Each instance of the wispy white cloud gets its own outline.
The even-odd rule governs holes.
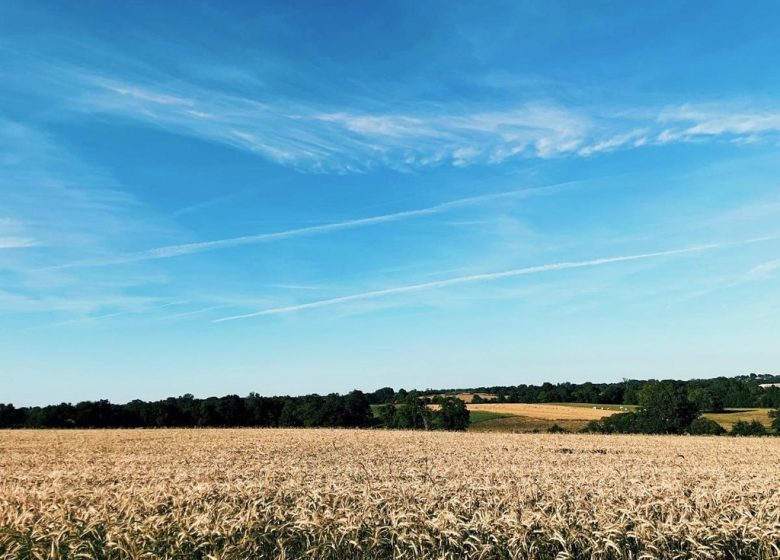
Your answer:
[[[771,275],[780,269],[780,259],[767,261],[755,266],[746,274],[746,279],[751,280],[762,279]]]
[[[383,112],[378,110],[325,108],[289,99],[258,100],[179,82],[166,85],[136,83],[86,73],[78,74],[82,92],[75,105],[80,111],[107,113],[260,154],[282,164],[315,171],[355,172],[379,165],[402,169],[441,165],[497,164],[512,158],[590,157],[603,152],[676,142],[722,138],[735,142],[754,142],[780,134],[780,109],[735,108],[726,103],[719,105],[684,105],[656,108],[641,107],[611,112],[580,107],[568,107],[552,101],[525,102],[512,107],[456,106],[427,103],[424,110]]]
[[[443,106],[424,114],[387,113],[383,114],[350,110],[330,110],[291,100],[261,101],[191,85],[159,86],[143,85],[84,74],[82,78],[83,95],[74,103],[81,111],[108,113],[258,153],[283,164],[328,171],[358,171],[378,164],[403,169],[447,163],[462,165],[481,162],[497,163],[514,156],[547,158],[573,152],[584,143],[592,127],[587,115],[549,103],[531,103],[499,111],[466,110],[454,111]]]
[[[612,151],[630,146],[637,147],[641,147],[648,143],[648,129],[639,129],[633,130],[610,137],[585,146],[578,150],[578,155],[588,156],[602,152]]]
[[[89,301],[79,302],[77,308],[71,310],[81,310],[75,318],[51,322],[29,328],[33,329],[42,329],[81,324],[94,325],[110,319],[153,313],[172,307],[186,305],[188,301],[178,301],[162,303],[151,297],[129,298],[122,303],[113,298],[102,301]],[[95,312],[95,310],[103,309],[106,304],[118,310],[107,312]],[[57,307],[48,309],[50,311],[60,311]]]
[[[464,276],[429,282],[370,291],[283,307],[276,307],[254,312],[215,319],[215,323],[245,319],[254,317],[284,314],[360,301],[467,284],[486,282],[515,277],[572,269],[595,267],[623,262],[643,260],[709,251],[724,247],[765,241],[770,238],[758,238],[733,243],[716,243],[663,251],[569,262],[561,262],[509,270],[505,271]]]
[[[683,105],[678,107],[666,108],[659,114],[658,121],[669,126],[659,134],[659,141],[664,142],[683,140],[703,139],[709,137],[728,136],[741,139],[753,139],[758,140],[761,135],[780,133],[780,110],[762,110],[751,108],[714,105]]]
[[[428,207],[338,222],[274,232],[241,236],[217,240],[165,246],[138,252],[118,255],[102,259],[84,260],[54,267],[59,269],[103,266],[172,258],[191,254],[230,248],[247,245],[277,241],[298,237],[324,234],[344,230],[366,227],[434,215],[456,209],[510,198],[519,199],[528,197],[554,193],[574,183],[563,183],[556,185],[542,187],[521,189],[458,199]]]
[[[35,239],[26,237],[0,237],[0,249],[14,249],[31,247],[35,246],[39,244]]]
[[[246,189],[242,189],[235,192],[224,194],[193,204],[181,208],[173,212],[171,216],[178,217],[183,216],[202,211],[202,210],[234,200],[250,192],[253,190],[248,188]]]
[[[273,92],[260,86],[234,89],[231,81],[203,81],[197,72],[172,77],[126,59],[124,70],[111,73],[94,67],[52,62],[38,71],[56,86],[63,110],[132,120],[138,123],[255,153],[278,163],[301,170],[350,173],[381,166],[404,170],[441,165],[499,164],[510,159],[527,158],[593,157],[601,153],[672,143],[723,139],[736,143],[760,142],[780,136],[780,108],[754,103],[727,101],[705,104],[684,103],[666,106],[604,107],[596,103],[575,105],[559,102],[553,92],[521,99],[516,104],[460,101],[444,102],[421,99],[415,105],[391,104],[380,95],[370,99],[353,97],[349,92],[341,92],[336,101],[318,102]]]
[[[51,264],[119,250],[133,243],[171,231],[160,218],[125,191],[107,171],[87,163],[63,146],[56,136],[39,128],[0,117],[0,266],[4,280],[0,295],[0,315],[37,319],[45,315],[55,318],[83,318],[143,308],[158,298],[140,295],[140,287],[160,283],[165,273],[146,274],[135,271],[54,271]]]

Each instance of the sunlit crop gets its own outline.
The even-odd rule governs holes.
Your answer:
[[[335,430],[244,430],[56,431],[0,431],[0,558],[213,559],[279,558],[347,559],[378,558],[780,558],[780,439],[527,434],[523,435]]]

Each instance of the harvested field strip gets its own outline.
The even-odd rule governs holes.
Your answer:
[[[704,416],[713,420],[719,423],[727,429],[731,429],[734,423],[738,421],[744,421],[748,422],[757,420],[767,427],[770,427],[772,420],[769,415],[771,409],[763,408],[756,408],[752,409],[728,409],[722,413],[705,413]]]
[[[469,411],[484,411],[522,416],[548,420],[596,420],[616,413],[618,410],[605,410],[597,408],[574,407],[554,404],[501,403],[485,403],[483,404],[468,404]]]

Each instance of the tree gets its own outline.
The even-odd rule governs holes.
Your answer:
[[[460,399],[452,397],[449,397],[441,401],[439,410],[436,411],[434,419],[434,428],[452,431],[465,431],[469,425],[469,411],[466,406],[465,402]]]
[[[370,404],[383,404],[392,402],[395,396],[395,392],[393,388],[389,387],[384,387],[375,391],[369,395]]]
[[[646,383],[638,393],[639,408],[638,412],[621,413],[590,422],[583,431],[609,433],[684,433],[698,415],[698,408],[688,399],[685,384],[668,381]]]
[[[622,404],[624,400],[624,387],[620,384],[607,384],[600,391],[597,402],[600,404]]]
[[[623,404],[634,405],[638,404],[638,395],[641,388],[641,382],[633,380],[624,379],[623,384]]]
[[[430,429],[432,425],[432,412],[419,399],[417,391],[411,391],[406,396],[402,404],[397,407],[396,416],[396,427],[403,429]]]
[[[365,427],[372,423],[373,416],[370,405],[369,398],[362,392],[358,390],[354,390],[345,396],[341,398],[345,411],[344,419],[345,421],[344,425],[351,427]]]
[[[640,425],[646,433],[683,433],[699,414],[698,410],[695,404],[689,400],[684,384],[671,381],[649,382],[641,389],[638,396],[639,406]]]
[[[724,408],[723,400],[721,396],[709,389],[702,387],[698,387],[691,389],[688,393],[689,400],[693,402],[701,412],[722,412]]]
[[[764,390],[759,399],[758,405],[761,407],[772,408],[780,408],[780,387],[769,387]]]
[[[24,411],[15,408],[13,404],[0,404],[0,428],[7,428],[18,427],[23,423],[24,417]]]
[[[778,408],[770,412],[770,415],[773,419],[771,424],[774,430],[780,435],[780,406]]]
[[[219,415],[221,419],[221,426],[233,427],[246,425],[246,413],[243,399],[237,395],[229,395],[219,399],[216,406]]]
[[[247,417],[247,424],[253,426],[277,426],[282,406],[282,401],[277,398],[262,397],[256,393],[250,393],[245,400],[245,409]]]
[[[378,413],[379,419],[383,426],[390,429],[394,429],[398,427],[397,424],[397,406],[391,403],[385,405],[381,405]]]

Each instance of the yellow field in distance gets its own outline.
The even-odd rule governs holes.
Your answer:
[[[552,404],[508,403],[484,403],[482,404],[468,404],[467,408],[471,411],[482,411],[522,416],[546,420],[596,420],[619,412],[619,410],[611,410],[599,408],[593,408]]]

